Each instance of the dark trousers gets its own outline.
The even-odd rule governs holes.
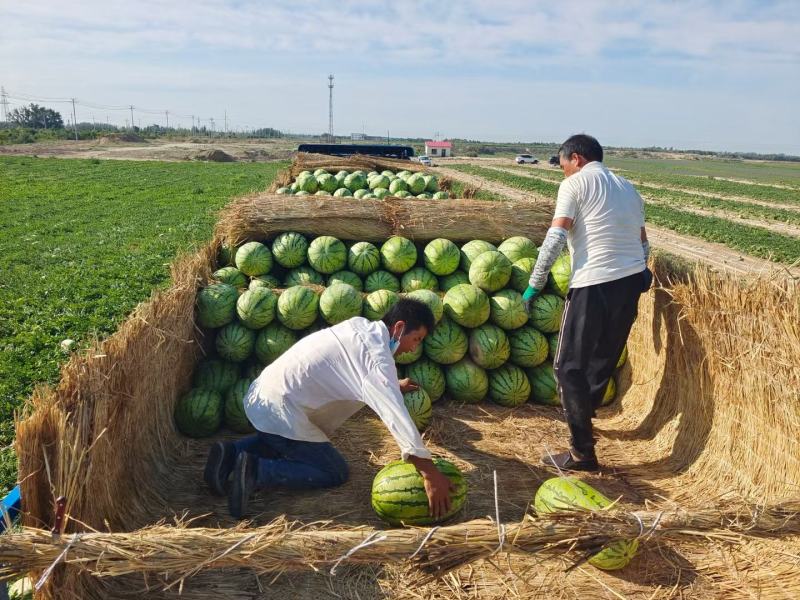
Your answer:
[[[614,281],[568,290],[554,365],[554,369],[571,436],[571,449],[584,458],[594,457],[594,440],[591,420],[602,401],[607,385],[625,345],[632,326],[636,318],[639,296],[650,284],[643,272]]]
[[[340,485],[347,481],[349,474],[347,462],[330,442],[313,442],[294,440],[273,434],[258,432],[257,434],[238,440],[233,444],[238,452],[249,452],[259,457],[257,476],[257,488],[283,487],[291,489],[310,489],[332,487]]]

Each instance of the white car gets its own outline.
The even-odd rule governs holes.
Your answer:
[[[432,166],[432,161],[430,157],[426,155],[422,155],[418,157],[418,160],[422,165],[427,166]]]
[[[539,160],[530,154],[520,154],[515,157],[516,164],[538,164]]]

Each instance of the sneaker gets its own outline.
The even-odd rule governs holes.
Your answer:
[[[236,457],[236,450],[233,444],[229,442],[218,441],[211,446],[204,471],[204,478],[210,489],[214,495],[225,496],[227,484],[230,475],[233,469]]]
[[[547,454],[542,457],[542,464],[549,467],[555,467],[561,470],[576,471],[588,471],[593,472],[599,470],[599,465],[596,457],[592,457],[584,459],[575,459],[570,451],[560,453],[551,455]]]
[[[233,477],[228,495],[228,499],[229,509],[231,516],[237,519],[242,519],[246,511],[248,501],[255,488],[257,476],[257,470],[258,458],[247,452],[242,452],[237,457],[233,472]]]

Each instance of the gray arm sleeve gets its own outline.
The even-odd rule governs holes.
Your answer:
[[[539,251],[538,257],[534,268],[529,280],[529,286],[541,290],[545,287],[550,270],[562,251],[567,242],[567,232],[564,228],[558,227],[550,227]]]
[[[649,260],[650,250],[650,245],[648,240],[646,240],[642,242],[642,246],[644,255],[644,260],[646,264]]]

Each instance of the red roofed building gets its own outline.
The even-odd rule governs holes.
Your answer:
[[[425,154],[432,157],[448,157],[452,156],[452,143],[448,141],[425,141]]]

